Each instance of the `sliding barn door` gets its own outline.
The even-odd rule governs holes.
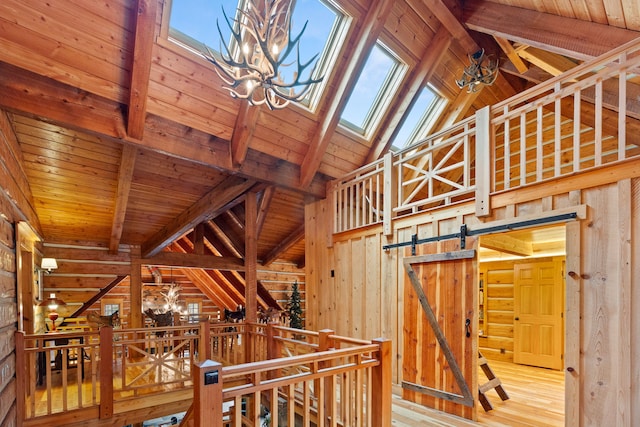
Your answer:
[[[477,304],[477,280],[476,239],[467,237],[465,249],[460,249],[460,239],[455,239],[418,245],[417,250],[421,255],[405,257],[404,266],[407,273],[404,289],[403,368],[402,376],[403,398],[443,411],[470,419],[475,419],[476,415],[474,404],[478,389],[477,384],[477,314],[475,308]]]

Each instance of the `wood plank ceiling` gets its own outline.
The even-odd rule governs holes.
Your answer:
[[[244,258],[244,198],[248,191],[258,193],[258,260],[265,264],[281,258],[304,266],[304,203],[324,196],[326,182],[378,158],[390,148],[390,137],[423,84],[427,81],[448,103],[435,128],[442,128],[488,104],[492,104],[640,35],[640,7],[637,0],[465,0],[339,0],[340,7],[354,18],[342,51],[327,77],[326,88],[315,112],[296,105],[275,112],[230,98],[208,62],[172,44],[163,36],[168,0],[49,0],[2,0],[0,8],[0,113],[8,118],[19,146],[30,206],[27,216],[46,242],[101,245],[116,253],[122,245],[140,245],[144,257],[170,248],[184,250],[190,246],[183,241],[201,223],[212,253],[230,258]],[[370,51],[379,37],[410,66],[396,97],[385,101],[389,106],[373,136],[367,139],[338,125],[340,114]],[[502,72],[496,84],[471,95],[455,86],[470,53],[481,47],[501,56]]]

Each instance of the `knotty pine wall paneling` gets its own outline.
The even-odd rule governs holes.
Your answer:
[[[492,215],[481,221],[473,215],[473,206],[465,204],[395,219],[393,242],[406,241],[415,232],[419,238],[456,231],[463,222],[471,229],[502,221],[531,219],[569,210],[586,212],[585,217],[567,224],[566,302],[565,317],[566,424],[591,426],[606,425],[633,426],[640,414],[640,367],[640,254],[631,243],[640,239],[640,177],[605,184],[596,175],[587,174],[582,179],[570,181],[574,187],[542,186],[534,192],[526,188],[492,196]],[[396,249],[388,251],[367,251],[365,242],[369,239],[384,241],[381,227],[372,227],[332,237],[330,215],[332,208],[324,200],[306,205],[306,237],[307,319],[312,329],[330,328],[345,334],[369,339],[382,335],[392,339],[396,359],[401,360],[403,325],[403,302],[400,297],[405,275],[401,265],[403,255]],[[368,308],[381,315],[379,321],[367,326],[365,337],[359,322]],[[396,362],[393,373],[393,383],[398,384],[403,380]],[[368,275],[367,281],[357,276],[366,270]],[[376,285],[380,292],[362,289]],[[508,337],[509,331],[502,331],[503,339]],[[497,298],[506,298],[501,294],[493,294]]]

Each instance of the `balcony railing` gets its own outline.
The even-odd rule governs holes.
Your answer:
[[[76,332],[34,335],[16,333],[17,383],[18,406],[19,425],[66,425],[71,411],[76,422],[97,417],[109,419],[116,414],[122,418],[129,407],[153,406],[159,396],[173,393],[188,406],[193,398],[194,378],[202,361],[215,361],[222,367],[218,383],[221,387],[215,414],[209,414],[226,426],[261,425],[266,413],[274,419],[301,419],[318,424],[319,419],[327,419],[330,425],[379,425],[372,417],[380,418],[379,409],[371,406],[375,402],[391,411],[390,383],[385,385],[389,392],[387,402],[381,403],[380,369],[390,369],[389,351],[384,340],[373,342],[337,336],[330,331],[313,332],[263,324],[213,324],[204,321],[198,325],[118,330],[104,327],[98,332]],[[202,397],[196,396],[196,402],[202,403]],[[211,411],[213,402],[205,406]],[[384,352],[388,360],[381,360]]]
[[[640,62],[640,38],[496,105],[478,110],[475,115],[396,153],[388,153],[384,158],[334,181],[328,193],[333,205],[334,234],[376,224],[383,224],[385,234],[392,233],[392,220],[400,216],[445,206],[462,201],[475,199],[476,215],[483,216],[490,214],[490,195],[552,180],[620,163],[640,156]]]

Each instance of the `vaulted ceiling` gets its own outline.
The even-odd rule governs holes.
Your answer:
[[[140,245],[144,257],[165,249],[186,250],[185,240],[199,225],[212,252],[221,256],[243,258],[245,213],[244,198],[249,191],[257,194],[258,260],[264,264],[280,258],[304,265],[304,203],[325,196],[325,183],[382,156],[390,147],[390,138],[420,89],[428,82],[448,102],[434,129],[445,127],[486,105],[493,104],[640,35],[640,6],[636,0],[468,0],[341,0],[337,3],[355,18],[334,67],[326,77],[326,88],[314,112],[296,105],[275,112],[230,98],[208,62],[170,43],[163,34],[168,2],[157,0],[48,1],[3,0],[0,8],[0,117],[13,131],[6,136],[17,149],[14,153],[23,170],[2,172],[8,188],[25,188],[26,216],[47,242],[99,244],[117,253],[121,245]],[[396,95],[384,101],[389,106],[370,139],[339,126],[340,114],[371,49],[379,37],[410,66]],[[455,85],[468,61],[467,55],[481,47],[500,57],[501,73],[494,85],[470,94]]]

